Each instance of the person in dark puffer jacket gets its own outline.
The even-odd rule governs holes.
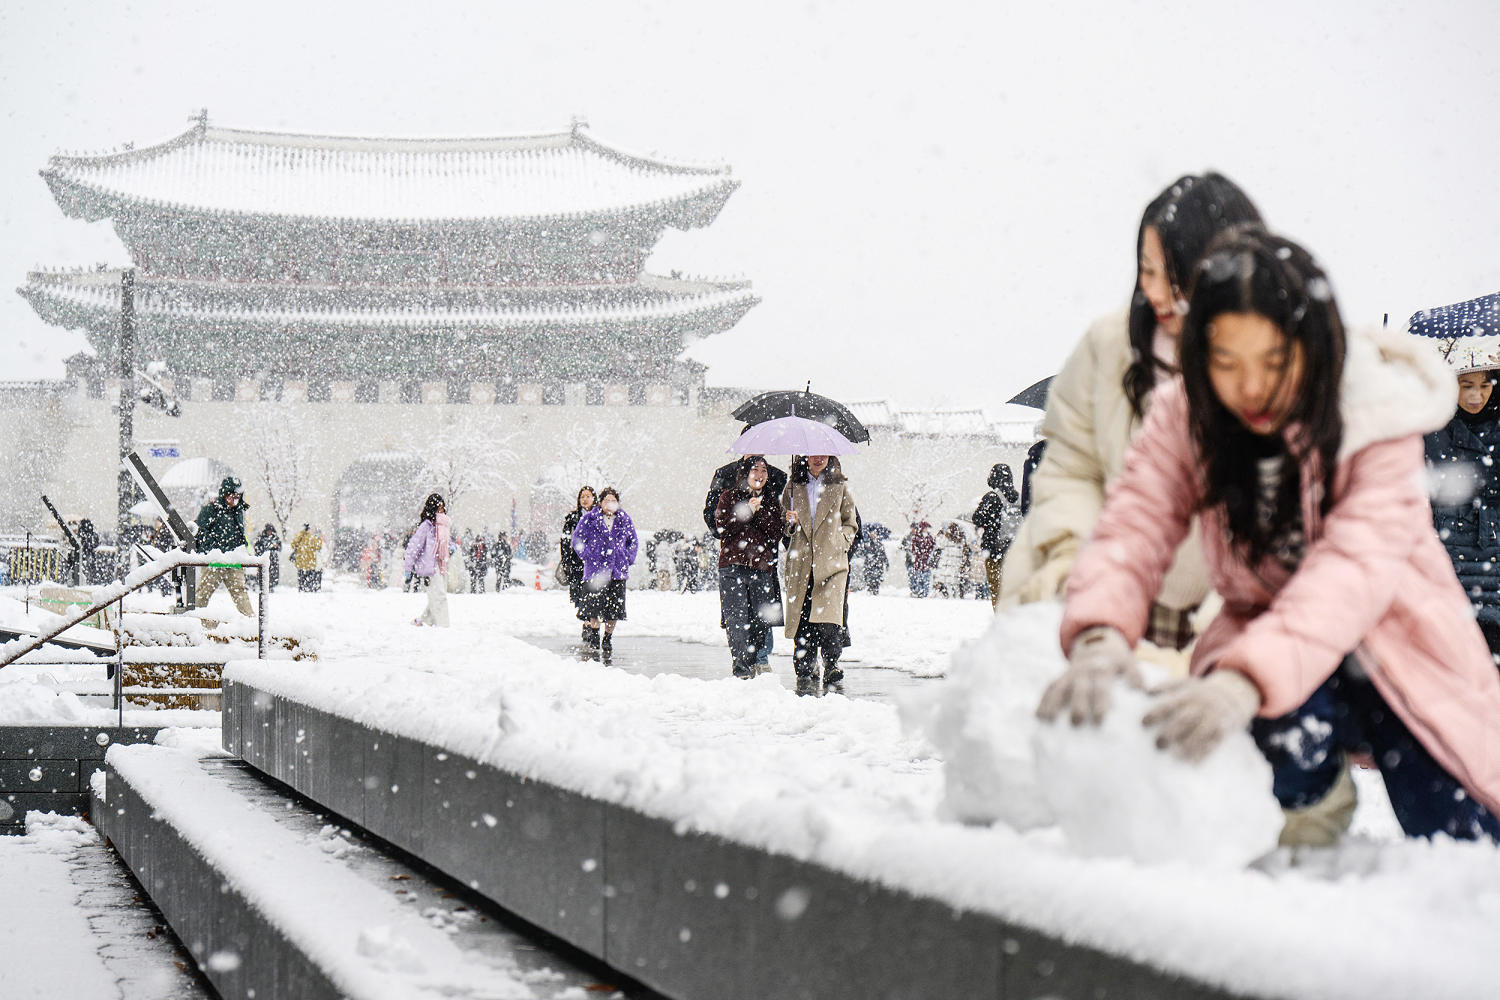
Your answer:
[[[1474,606],[1478,622],[1493,654],[1500,654],[1500,466],[1495,448],[1500,444],[1500,394],[1493,392],[1500,369],[1462,371],[1458,375],[1460,402],[1453,418],[1445,427],[1424,436],[1426,458],[1432,473],[1432,505],[1434,525],[1447,550],[1459,579]]]

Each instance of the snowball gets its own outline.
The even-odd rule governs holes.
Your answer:
[[[1284,818],[1271,792],[1272,771],[1247,732],[1231,733],[1201,764],[1188,763],[1155,747],[1155,733],[1140,724],[1152,700],[1149,695],[1121,684],[1114,689],[1110,711],[1101,727],[1074,727],[1065,720],[1036,726],[1033,742],[1035,774],[1050,810],[1071,849],[1083,855],[1127,857],[1145,863],[1182,862],[1228,869],[1241,869],[1275,848]]]
[[[1020,606],[1000,613],[984,635],[956,651],[945,679],[901,703],[902,719],[909,729],[922,732],[943,757],[945,796],[940,810],[945,817],[969,823],[1005,822],[1019,831],[1052,824],[1051,810],[1037,782],[1032,758],[1031,737],[1037,725],[1034,712],[1043,690],[1066,666],[1057,641],[1062,609],[1058,601]]]

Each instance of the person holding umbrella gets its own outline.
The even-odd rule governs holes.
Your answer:
[[[737,460],[716,468],[706,495],[703,512],[705,525],[721,542],[722,556],[722,532],[718,525],[716,513],[722,493],[735,486],[740,478],[742,460]],[[785,489],[787,481],[787,473],[765,461],[766,479],[764,491],[779,498]],[[762,644],[757,647],[756,666],[767,666],[774,644],[774,630],[767,630]],[[780,583],[773,560],[770,577],[773,590],[771,599],[779,606],[783,601]],[[728,622],[721,612],[721,629],[730,629]],[[765,460],[765,455],[744,457]],[[742,432],[748,432],[752,425],[746,424]],[[720,559],[721,576],[724,563]]]
[[[1500,395],[1494,392],[1495,381],[1500,378],[1500,352],[1490,339],[1500,331],[1500,294],[1415,314],[1408,323],[1409,334],[1428,338],[1457,378],[1458,405],[1447,425],[1424,436],[1434,524],[1473,608],[1492,655],[1500,654],[1500,505],[1500,472],[1495,453],[1500,441]]]
[[[768,644],[772,626],[785,624],[776,574],[776,561],[786,522],[777,493],[769,489],[768,467],[763,456],[745,456],[736,463],[740,471],[735,485],[722,492],[715,511],[715,529],[721,545],[718,560],[721,614],[733,660],[733,676],[747,679],[755,676],[759,652]]]
[[[786,514],[787,547],[783,571],[789,596],[786,636],[795,641],[794,663],[799,693],[811,690],[816,662],[821,655],[823,686],[832,688],[844,679],[838,661],[847,642],[847,595],[850,552],[858,532],[855,503],[837,458],[829,455],[793,456],[790,480],[781,498]]]

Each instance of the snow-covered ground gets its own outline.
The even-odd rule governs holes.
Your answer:
[[[169,934],[132,901],[135,891],[124,869],[91,826],[78,818],[32,813],[25,836],[0,837],[0,881],[8,903],[0,911],[0,995],[9,1000],[52,1000],[62,995],[83,1000],[180,1000],[203,996],[184,955],[176,952]]]
[[[859,658],[926,677],[904,708],[841,697],[798,698],[770,676],[748,681],[647,676],[561,658],[524,641],[524,637],[576,635],[577,623],[561,593],[529,591],[451,597],[452,629],[414,628],[420,596],[338,588],[322,595],[277,594],[272,618],[322,633],[319,663],[238,661],[230,673],[368,722],[658,816],[1000,917],[1253,995],[1341,998],[1475,997],[1494,994],[1493,930],[1500,918],[1500,850],[1489,844],[1401,841],[1376,779],[1362,773],[1355,836],[1341,849],[1292,858],[1272,850],[1266,798],[1252,802],[1259,761],[1232,743],[1204,772],[1189,775],[1150,752],[1138,726],[1122,724],[1092,735],[1093,747],[1038,728],[1031,715],[1039,685],[1061,666],[1055,643],[1056,610],[1044,607],[996,620],[985,603],[853,595],[849,616]],[[619,635],[674,635],[721,655],[715,596],[632,592]]]

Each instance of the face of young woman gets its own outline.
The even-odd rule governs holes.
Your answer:
[[[1490,372],[1470,372],[1458,375],[1459,405],[1462,409],[1471,414],[1478,414],[1489,401],[1495,386]]]
[[[822,455],[816,455],[814,456],[807,456],[807,462],[810,474],[815,477],[820,476],[827,467],[830,456]]]
[[[1141,255],[1138,263],[1140,288],[1150,304],[1156,318],[1158,329],[1168,336],[1180,337],[1184,312],[1179,291],[1173,286],[1168,273],[1164,248],[1158,230],[1153,226],[1147,226],[1143,233]]]
[[[586,510],[591,509],[595,502],[595,496],[591,490],[584,490],[580,492],[578,502],[581,509]]]
[[[612,514],[618,511],[620,505],[617,497],[610,495],[602,501],[601,506],[603,513]]]
[[[767,478],[767,471],[764,463],[756,463],[749,471],[746,479],[751,490],[757,492],[764,488]]]
[[[1215,317],[1208,326],[1208,365],[1211,384],[1219,400],[1252,433],[1264,435],[1276,434],[1284,427],[1300,387],[1303,365],[1301,345],[1287,340],[1278,327],[1268,319],[1255,313],[1226,313]]]

